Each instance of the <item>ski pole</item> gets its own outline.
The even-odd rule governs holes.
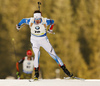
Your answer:
[[[16,52],[15,45],[15,40],[16,39],[12,38],[12,42],[14,51],[14,56],[17,63],[17,61],[16,54],[17,56]],[[17,79],[20,79],[20,77],[21,76],[17,75]],[[16,75],[18,73],[17,71]]]
[[[15,42],[14,38],[12,38],[12,42],[14,51],[14,56],[17,63],[16,54],[15,45],[14,40]]]

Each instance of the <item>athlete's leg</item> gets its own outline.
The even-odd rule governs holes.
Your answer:
[[[34,79],[38,79],[39,75],[39,63],[40,53],[39,48],[40,50],[40,46],[36,40],[31,40],[32,46],[33,51],[35,56],[34,63],[34,68],[35,72]]]
[[[40,52],[38,48],[36,48],[32,47],[35,57],[34,62],[34,66],[36,69],[39,65],[39,60],[40,54],[39,56]]]
[[[64,65],[61,59],[57,56],[55,52],[48,39],[49,38],[44,38],[46,39],[42,39],[43,43],[41,41],[41,45],[49,54],[57,63],[58,64],[62,66],[63,65]]]
[[[42,46],[49,54],[59,65],[68,76],[71,77],[74,75],[72,74],[70,74],[70,73],[67,69],[65,65],[63,63],[61,59],[57,56],[55,52],[48,39],[43,40],[44,43],[41,44]]]

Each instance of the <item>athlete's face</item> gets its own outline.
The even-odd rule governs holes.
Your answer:
[[[33,55],[27,55],[28,59],[29,58]]]
[[[36,24],[42,23],[41,22],[41,18],[35,18],[34,20]]]

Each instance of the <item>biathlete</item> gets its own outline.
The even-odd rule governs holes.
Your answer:
[[[33,51],[35,55],[34,64],[35,69],[35,73],[34,78],[37,79],[38,79],[39,75],[39,63],[40,51],[40,47],[43,47],[48,53],[57,63],[69,77],[71,77],[74,75],[72,74],[67,70],[65,65],[64,65],[62,61],[56,54],[54,50],[54,49],[50,43],[46,34],[47,34],[47,28],[46,28],[49,24],[50,26],[49,30],[48,28],[49,33],[52,33],[53,32],[54,20],[49,19],[45,18],[43,18],[40,11],[38,10],[36,10],[33,15],[34,17],[29,18],[25,18],[20,21],[16,26],[17,30],[20,30],[21,29],[21,25],[24,24],[25,24],[29,25],[31,32],[30,43],[31,41]]]
[[[26,56],[17,62],[16,65],[17,72],[16,75],[17,73],[17,78],[26,79],[27,78],[28,79],[32,78],[32,74],[34,69],[34,58],[32,56],[32,51],[30,50],[29,49],[26,53],[27,56]],[[19,64],[23,64],[23,77],[20,77],[20,75]]]

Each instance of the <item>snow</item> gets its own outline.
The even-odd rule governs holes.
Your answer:
[[[16,79],[8,79],[10,80],[6,79],[0,79],[0,86],[100,86],[100,80],[98,79],[94,79],[80,80],[72,80],[58,79],[41,79],[37,81],[29,82],[29,80],[25,79],[18,80]]]

